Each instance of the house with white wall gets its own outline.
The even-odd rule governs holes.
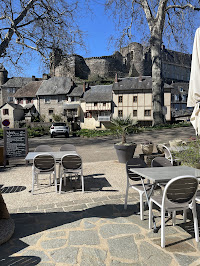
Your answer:
[[[84,122],[81,123],[81,128],[94,129],[98,128],[99,129],[105,129],[109,122],[110,123],[112,112],[112,86],[114,85],[110,84],[112,85],[101,85],[91,86],[84,94],[83,98],[83,102],[81,105],[82,109],[84,113]]]
[[[113,101],[113,118],[120,117],[126,117],[130,115],[131,119],[135,119],[139,122],[144,125],[152,125],[153,117],[152,89],[152,77],[148,76],[141,77],[134,77],[122,78],[118,79],[117,76],[113,86],[113,93],[112,97]],[[164,109],[166,121],[171,121],[171,92],[172,86],[164,83]]]
[[[6,119],[9,123],[9,127],[12,128],[15,126],[15,122],[18,121],[22,120],[24,117],[24,111],[22,106],[18,104],[10,103],[5,103],[0,107],[1,123],[2,127],[4,127],[4,125],[2,124]]]

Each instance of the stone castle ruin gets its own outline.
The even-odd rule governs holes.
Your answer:
[[[126,47],[122,48],[110,56],[84,58],[81,56],[76,54],[70,55],[63,55],[61,50],[54,50],[52,53],[50,65],[50,76],[68,76],[74,80],[77,78],[86,80],[102,78],[105,79],[114,79],[116,73],[121,77],[151,76],[151,56],[149,48],[144,48],[140,43],[133,42]],[[189,79],[191,60],[191,55],[169,50],[167,50],[163,45],[162,49],[163,69],[163,76],[165,80],[184,81],[188,81]]]

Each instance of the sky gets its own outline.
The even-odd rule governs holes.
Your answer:
[[[78,23],[79,22],[81,29],[86,32],[86,37],[85,35],[84,41],[87,47],[88,52],[86,53],[81,47],[77,49],[76,53],[84,57],[90,57],[99,56],[112,55],[116,50],[115,46],[109,45],[109,38],[116,30],[112,17],[107,16],[105,13],[103,4],[100,3],[104,0],[95,0],[90,2],[91,4],[90,6],[93,11],[94,9],[93,15],[88,9],[87,13],[80,14]],[[26,65],[21,70],[17,71],[9,65],[5,65],[5,66],[9,73],[9,77],[16,76],[30,77],[33,75],[37,77],[42,77],[42,73],[48,73],[49,70],[44,68],[41,62],[40,58],[36,52],[34,52],[31,57],[27,59]],[[140,33],[139,30],[135,37],[134,41],[140,42]],[[191,48],[189,52],[192,53],[192,45]]]
[[[89,11],[87,15],[80,16],[80,24],[81,30],[85,32],[86,34],[84,41],[87,47],[88,52],[86,53],[84,49],[79,48],[76,53],[84,57],[102,56],[107,55],[112,55],[116,49],[112,48],[108,49],[108,44],[110,35],[114,32],[115,28],[114,24],[111,19],[107,17],[104,13],[104,6],[93,1],[92,2],[91,8],[99,11],[92,15]],[[5,66],[8,71],[10,76],[19,76],[30,77],[33,75],[37,77],[42,77],[43,72],[48,71],[47,69],[43,69],[40,58],[35,51],[33,57],[29,60],[28,58],[26,65],[23,70],[19,70],[19,73],[13,68]]]

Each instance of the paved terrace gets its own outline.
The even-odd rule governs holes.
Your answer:
[[[9,241],[0,246],[0,265],[96,265],[110,265],[114,266],[137,265],[192,265],[200,265],[200,244],[195,242],[192,222],[189,218],[186,223],[182,225],[182,217],[178,214],[176,226],[172,226],[172,220],[168,220],[166,228],[166,249],[161,249],[160,244],[160,229],[157,234],[148,229],[148,210],[145,211],[145,220],[141,221],[138,212],[139,195],[130,190],[128,208],[125,212],[123,207],[125,194],[126,180],[125,165],[117,162],[114,150],[110,139],[104,139],[101,152],[95,152],[98,146],[86,144],[85,146],[77,142],[77,150],[84,159],[84,172],[86,193],[82,194],[79,188],[79,183],[74,181],[71,185],[67,184],[68,191],[58,196],[54,191],[54,186],[46,187],[46,179],[42,180],[43,186],[35,191],[35,195],[31,195],[31,166],[26,166],[22,164],[13,162],[10,166],[0,170],[1,182],[1,191],[15,225],[15,232]],[[145,135],[134,135],[134,141],[139,143],[143,139],[149,139],[156,143],[162,143],[175,138],[186,138],[194,135],[192,128],[171,130]],[[160,227],[160,213],[154,210],[156,217],[157,227]],[[200,222],[200,208],[198,204],[197,208]],[[59,138],[59,144],[54,146],[56,150],[61,142]],[[73,143],[73,137],[67,141]],[[34,149],[34,140],[30,145]],[[137,148],[136,155],[141,151]]]

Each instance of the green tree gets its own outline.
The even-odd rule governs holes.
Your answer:
[[[128,133],[128,130],[133,129],[137,123],[137,121],[130,118],[130,116],[126,118],[123,118],[119,117],[111,119],[111,122],[113,125],[112,129],[116,131],[118,135],[120,135],[122,138],[121,144],[125,144],[126,142],[126,137]]]
[[[197,11],[200,11],[200,4],[198,0],[189,1],[181,0],[176,1],[174,0],[106,0],[106,6],[107,12],[113,11],[113,15],[119,28],[120,36],[118,40],[119,45],[121,46],[123,41],[128,37],[128,42],[132,41],[132,31],[137,28],[141,34],[147,35],[151,51],[152,71],[152,90],[153,112],[153,125],[163,124],[165,121],[163,113],[164,99],[164,95],[162,75],[161,47],[163,42],[163,35],[173,41],[180,44],[182,49],[188,39],[190,31],[195,29],[194,25]]]

